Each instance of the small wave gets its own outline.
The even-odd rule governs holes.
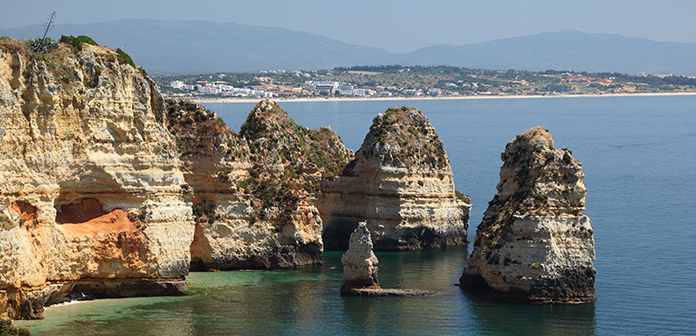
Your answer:
[[[59,303],[51,305],[48,307],[46,307],[46,309],[65,306],[76,304],[81,302],[77,300],[71,300],[71,301]]]

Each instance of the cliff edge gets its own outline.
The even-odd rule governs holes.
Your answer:
[[[21,41],[2,41],[0,48],[0,318],[25,319],[42,317],[44,304],[70,299],[76,293],[101,297],[185,294],[186,288],[184,278],[188,271],[194,226],[189,197],[181,188],[186,183],[180,170],[176,146],[164,124],[164,105],[153,81],[116,51],[108,48],[84,44],[78,46],[61,43],[45,54],[33,54],[26,50]]]
[[[527,131],[508,143],[501,157],[504,163],[500,172],[500,182],[497,186],[498,193],[491,202],[477,231],[473,250],[460,281],[461,286],[480,286],[490,288],[494,297],[538,303],[565,303],[586,302],[596,300],[594,288],[595,272],[593,265],[595,258],[593,231],[588,217],[580,213],[585,209],[585,196],[587,191],[582,181],[584,177],[580,164],[568,149],[554,149],[554,144],[550,131],[539,126]]]

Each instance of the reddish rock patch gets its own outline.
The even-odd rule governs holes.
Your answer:
[[[61,205],[57,207],[56,223],[60,224],[73,223],[83,223],[102,216],[108,213],[103,209],[103,205],[96,199],[92,198],[85,198],[79,203],[73,203]]]
[[[21,218],[24,219],[29,225],[29,222],[35,222],[37,218],[37,208],[30,204],[22,201],[16,201],[12,203],[12,209],[19,213]]]
[[[65,223],[62,226],[66,231],[74,235],[94,235],[100,233],[108,234],[109,233],[119,233],[125,231],[132,231],[137,230],[135,223],[131,222],[127,213],[119,209],[117,209],[109,213],[82,223]]]
[[[119,233],[125,231],[137,231],[136,224],[131,221],[127,213],[120,209],[109,212],[105,211],[103,206],[97,199],[91,198],[85,198],[81,202],[62,205],[58,207],[58,212],[56,216],[56,222],[60,224],[69,233],[75,235],[94,235],[100,233],[104,234],[115,233]]]

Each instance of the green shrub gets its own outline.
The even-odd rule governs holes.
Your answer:
[[[21,328],[16,328],[12,326],[12,322],[13,321],[9,320],[0,319],[0,336],[30,336],[31,334],[28,330]]]
[[[564,153],[563,158],[563,162],[567,164],[571,163],[572,162],[572,158],[569,153],[565,152],[567,153]]]
[[[119,47],[116,51],[119,56],[119,59],[121,63],[127,63],[133,67],[135,68],[136,67],[131,57],[122,50]]]
[[[461,192],[455,190],[455,194],[457,198],[467,204],[471,204],[471,196],[462,194]]]
[[[28,79],[32,78],[34,74],[32,69],[27,67],[23,71],[23,76],[27,79]]]
[[[87,36],[83,35],[81,35],[77,37],[72,36],[68,36],[62,35],[59,41],[59,42],[67,44],[73,47],[75,49],[73,50],[81,51],[82,49],[82,44],[88,44],[98,46],[98,44],[91,38]]]
[[[548,196],[543,194],[535,194],[534,197],[534,199],[539,201],[542,202],[546,202],[548,198]]]

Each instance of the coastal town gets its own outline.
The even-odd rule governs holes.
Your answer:
[[[210,98],[214,97],[235,98],[351,98],[502,96],[530,96],[631,94],[642,93],[696,93],[696,77],[676,76],[671,74],[657,75],[628,75],[616,73],[593,73],[551,70],[539,72],[508,70],[504,71],[486,70],[451,67],[416,67],[382,66],[369,67],[335,68],[331,70],[305,71],[266,70],[255,73],[223,73],[198,75],[160,77],[156,79],[164,96],[172,98]]]

